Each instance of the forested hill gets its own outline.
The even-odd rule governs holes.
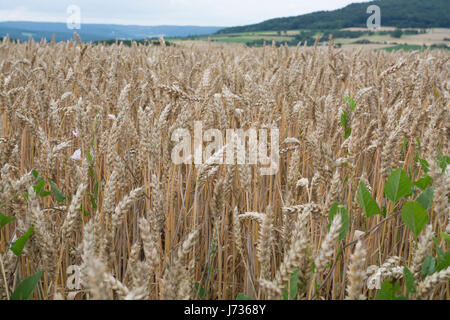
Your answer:
[[[233,27],[220,30],[218,33],[231,33],[261,31],[275,31],[305,29],[337,29],[351,27],[365,27],[367,19],[370,15],[366,12],[368,6],[374,4],[379,6],[381,10],[381,22],[382,26],[386,26],[402,28],[424,28],[437,27],[450,28],[450,0],[379,0],[370,2],[354,3],[340,9],[332,11],[321,11],[298,16],[272,19],[256,24],[244,26]]]
[[[100,41],[112,39],[137,40],[151,38],[157,38],[162,35],[165,37],[182,37],[192,35],[202,35],[214,33],[224,27],[180,26],[167,25],[165,26],[143,26],[123,25],[101,24],[82,24],[80,30],[74,30],[68,29],[66,23],[35,22],[17,21],[15,22],[0,22],[0,37],[4,36],[8,34],[10,38],[25,41],[31,36],[38,41],[43,38],[51,40],[54,34],[56,41],[66,41],[73,38],[73,32],[76,31],[81,37],[83,41]]]

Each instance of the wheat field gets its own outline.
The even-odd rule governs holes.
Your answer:
[[[449,238],[450,230],[449,211],[450,171],[447,166],[449,150],[450,55],[449,51],[395,52],[335,49],[331,39],[328,47],[276,47],[250,48],[210,43],[168,46],[162,40],[160,45],[93,45],[78,40],[63,43],[35,42],[16,43],[6,38],[0,45],[0,298],[5,299],[195,299],[225,300],[244,299],[293,299],[320,300],[404,298],[445,300],[450,298]],[[279,168],[274,176],[260,176],[259,165],[193,164],[175,165],[170,157],[175,143],[170,137],[180,127],[193,132],[193,122],[202,120],[205,129],[279,128]]]

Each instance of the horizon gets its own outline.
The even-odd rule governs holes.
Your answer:
[[[82,23],[82,25],[104,25],[115,26],[136,27],[198,27],[202,28],[202,27],[206,28],[211,27],[222,28],[220,27],[226,28],[230,26],[209,25],[205,26],[199,25],[173,25],[169,24],[149,25],[128,24],[110,23]],[[41,21],[19,20],[15,20],[1,21],[0,19],[0,23],[35,23],[56,24],[66,24],[66,22],[50,21]]]
[[[244,3],[239,0],[232,0],[225,2],[217,0],[171,0],[167,1],[151,0],[130,0],[123,6],[124,1],[118,0],[107,1],[100,0],[93,3],[86,0],[61,1],[51,0],[42,1],[38,3],[28,0],[23,0],[13,3],[5,3],[0,6],[0,22],[30,22],[53,23],[66,23],[67,17],[67,6],[76,5],[81,8],[81,24],[87,24],[154,27],[159,26],[175,26],[224,27],[239,26],[257,23],[276,18],[295,16],[321,11],[328,11],[342,8],[352,3],[370,2],[370,0],[319,0],[312,3],[301,2],[297,0],[249,0]]]

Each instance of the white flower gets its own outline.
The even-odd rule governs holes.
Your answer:
[[[72,134],[77,138],[79,138],[79,134],[78,130],[74,130],[73,132],[72,130]]]
[[[81,149],[79,149],[75,151],[71,158],[71,159],[76,160],[81,160]]]
[[[307,187],[309,184],[309,182],[307,178],[303,178],[299,180],[298,179],[297,186],[298,187]]]
[[[375,273],[375,274],[368,278],[367,283],[368,289],[372,290],[375,289],[381,289],[381,274],[378,272]]]

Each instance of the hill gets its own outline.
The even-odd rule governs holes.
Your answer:
[[[256,24],[244,26],[240,26],[222,29],[217,33],[233,33],[263,31],[295,30],[302,29],[338,29],[352,27],[366,27],[366,21],[369,16],[366,12],[368,6],[373,4],[379,6],[381,10],[381,22],[382,26],[390,26],[400,28],[428,28],[435,27],[450,28],[450,1],[446,0],[379,0],[377,1],[358,3],[354,3],[340,9],[332,11],[321,11],[298,16],[272,19]]]
[[[82,24],[80,30],[75,30],[68,29],[65,23],[27,22],[0,22],[0,38],[9,33],[10,38],[25,41],[31,36],[38,41],[43,38],[50,40],[54,33],[56,41],[65,41],[71,39],[74,31],[78,33],[84,41],[98,41],[114,39],[119,39],[134,40],[158,37],[162,35],[166,37],[181,37],[193,35],[202,35],[214,33],[223,27],[177,26],[144,26],[122,25],[98,24]]]

